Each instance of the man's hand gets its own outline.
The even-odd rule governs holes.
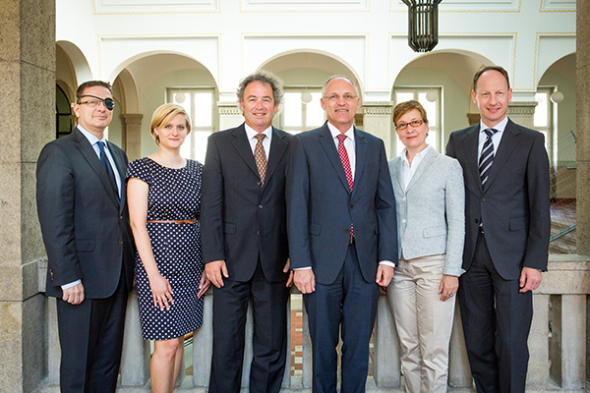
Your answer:
[[[520,288],[521,288],[519,292],[524,293],[537,289],[540,285],[542,280],[542,274],[539,270],[532,268],[527,267],[523,267],[520,278]]]
[[[382,287],[387,287],[389,284],[391,280],[394,275],[394,268],[391,266],[384,264],[379,264],[376,279],[377,284],[381,286]]]
[[[307,294],[315,292],[315,276],[312,269],[301,269],[294,271],[294,282],[296,286],[302,294]]]
[[[291,287],[293,284],[293,279],[294,275],[293,271],[290,271],[288,281],[287,279],[286,287]],[[286,263],[283,269],[284,274],[285,273],[289,272],[290,268],[290,259],[288,258]]]
[[[227,271],[226,264],[224,260],[218,260],[216,261],[209,262],[205,264],[205,272],[207,277],[211,282],[214,285],[218,288],[224,287],[223,277],[230,278]]]
[[[62,300],[73,305],[77,305],[83,302],[84,298],[84,288],[82,282],[72,287],[64,290],[63,291]]]

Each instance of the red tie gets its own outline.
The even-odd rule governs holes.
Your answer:
[[[347,151],[344,145],[344,140],[348,137],[343,134],[339,134],[337,137],[339,141],[338,146],[338,151],[346,176],[349,186],[351,193],[353,189],[353,181],[350,163],[348,156]],[[351,222],[351,226],[350,233],[351,237],[355,237],[354,236],[353,224]]]

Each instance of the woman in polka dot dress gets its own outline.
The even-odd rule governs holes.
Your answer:
[[[202,163],[180,157],[180,148],[191,129],[190,117],[181,106],[170,104],[164,104],[156,109],[151,120],[151,132],[159,149],[157,153],[130,163],[127,173],[130,220],[138,252],[136,258],[136,285],[138,293],[141,328],[144,340],[155,340],[154,351],[150,364],[152,393],[172,392],[180,369],[184,345],[183,336],[201,326],[203,315],[203,296],[210,284],[203,273],[200,232],[198,220],[201,198]]]

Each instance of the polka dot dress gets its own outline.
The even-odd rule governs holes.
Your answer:
[[[141,260],[137,253],[135,272],[139,303],[140,320],[143,338],[147,340],[165,340],[180,337],[201,326],[203,317],[203,300],[196,298],[203,268],[201,249],[201,240],[199,224],[195,220],[195,224],[159,223],[147,223],[147,229],[152,245],[153,252],[160,274],[170,282],[173,290],[174,305],[168,310],[161,310],[154,305],[148,278]],[[201,197],[202,164],[192,160],[187,160],[187,165],[183,168],[176,169],[165,167],[146,157],[129,163],[126,178],[134,177],[144,181],[149,185],[148,202],[148,220],[172,220],[195,219],[199,216]]]

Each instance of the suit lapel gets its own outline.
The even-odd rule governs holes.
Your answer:
[[[400,194],[404,194],[403,180],[401,176],[401,171],[403,163],[401,158],[399,157],[392,162],[391,167],[391,172],[395,177],[395,181],[392,182],[394,188],[399,190]]]
[[[119,154],[119,150],[115,149],[115,145],[107,141],[109,148],[109,150],[115,162],[116,168],[119,174],[121,182],[121,194],[120,198],[121,202],[120,204],[121,210],[126,202],[126,180],[125,182],[126,176],[125,169],[127,165],[123,156]]]
[[[76,128],[74,131],[74,139],[77,144],[77,148],[93,170],[95,172],[106,191],[109,197],[115,205],[118,207],[117,197],[106,172],[97,155],[94,149],[83,134]]]
[[[478,155],[479,133],[480,126],[479,123],[467,131],[463,140],[463,147],[465,151],[465,157],[467,157],[467,167],[469,168],[468,172],[469,176],[471,176],[473,184],[476,184],[480,192],[482,191],[481,180],[479,174],[479,159]]]
[[[270,148],[269,157],[265,179],[265,187],[269,181],[272,175],[276,169],[284,154],[287,149],[287,143],[284,139],[284,135],[279,133],[273,126],[272,133],[271,146]]]
[[[517,127],[509,120],[502,136],[500,144],[497,149],[497,152],[494,158],[487,182],[485,190],[488,190],[495,179],[502,169],[505,162],[517,145],[519,141],[518,134],[520,133]]]
[[[332,135],[328,127],[326,122],[322,128],[319,133],[319,141],[329,159],[341,182],[345,188],[350,194],[350,190],[344,169],[333,140]],[[358,163],[358,157],[357,160]]]
[[[429,166],[433,163],[438,154],[433,148],[430,148],[425,156],[424,156],[410,182],[407,187],[406,194],[412,187],[427,170]]]
[[[364,137],[355,127],[354,129],[355,141],[356,165],[354,178],[353,191],[353,196],[360,187],[355,186],[360,184],[367,159],[368,150],[367,143]]]
[[[258,171],[254,157],[245,129],[244,124],[243,124],[232,132],[233,137],[232,144],[238,153],[255,175],[259,177]]]

